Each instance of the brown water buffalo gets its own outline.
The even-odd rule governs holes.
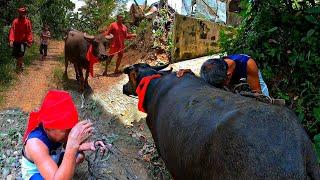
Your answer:
[[[309,138],[292,111],[284,107],[267,104],[213,87],[194,75],[188,74],[181,78],[177,78],[175,73],[166,73],[158,70],[162,68],[152,67],[146,64],[136,64],[125,69],[125,73],[129,75],[129,82],[123,86],[123,93],[127,95],[137,95],[136,89],[143,89],[142,78],[157,74],[162,76],[150,81],[144,96],[139,93],[139,102],[143,96],[145,101],[141,103],[147,114],[146,120],[158,151],[174,179],[180,180],[195,179],[203,180],[214,179],[289,179],[320,179],[319,170],[315,153]]]
[[[109,47],[109,40],[113,37],[112,35],[108,36],[104,36],[102,33],[96,36],[91,36],[85,33],[74,30],[70,30],[65,38],[65,48],[64,46],[65,54],[65,74],[67,77],[67,70],[69,61],[74,64],[75,71],[77,80],[80,84],[80,90],[82,93],[85,87],[89,87],[88,83],[89,69],[90,64],[86,56],[90,45],[92,45],[92,54],[96,57],[101,61],[107,59],[108,57],[105,50]],[[85,78],[84,79],[82,69],[86,70]]]

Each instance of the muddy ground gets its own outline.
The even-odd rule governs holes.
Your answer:
[[[78,90],[78,85],[76,81],[73,66],[69,64],[67,79],[63,77],[64,68],[63,47],[63,42],[59,41],[52,41],[49,47],[47,60],[43,61],[37,60],[20,75],[14,85],[3,94],[5,101],[0,107],[0,179],[21,179],[21,174],[20,163],[22,144],[21,140],[24,132],[28,115],[32,110],[40,106],[42,99],[48,90],[53,89],[62,89],[70,92],[77,106],[81,119],[91,119],[94,124],[96,131],[93,140],[101,139],[114,145],[108,154],[103,155],[89,152],[85,162],[78,167],[74,179],[171,179],[171,178],[164,165],[157,153],[149,130],[145,122],[145,114],[137,111],[137,99],[123,95],[122,92],[122,85],[127,82],[127,77],[123,74],[116,76],[112,74],[115,67],[114,59],[108,70],[110,75],[106,77],[101,75],[104,69],[104,64],[96,64],[94,70],[96,75],[92,78],[89,78],[90,89],[86,90],[83,99]],[[129,50],[124,57],[121,68],[141,61],[146,62],[151,62],[155,64],[166,62],[162,59],[157,60],[155,55],[150,59],[149,55],[143,52],[135,50]],[[203,58],[196,61],[188,61],[181,63],[170,65],[176,70],[180,68],[193,68],[197,75],[202,62],[207,58]]]

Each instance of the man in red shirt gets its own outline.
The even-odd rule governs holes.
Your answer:
[[[16,67],[18,72],[23,70],[23,57],[25,52],[26,46],[30,47],[32,43],[33,39],[32,34],[32,28],[31,21],[26,17],[27,9],[23,7],[18,9],[19,14],[18,18],[14,19],[12,25],[10,29],[9,36],[10,47],[14,48],[13,49],[12,54],[17,60],[17,64]]]
[[[103,74],[104,76],[107,75],[107,70],[108,66],[111,62],[112,59],[115,54],[118,54],[118,56],[116,64],[116,68],[114,72],[116,74],[120,72],[118,68],[119,68],[121,61],[122,60],[125,47],[124,43],[125,39],[131,39],[136,37],[136,34],[131,34],[127,32],[127,28],[123,23],[123,15],[119,14],[118,16],[117,14],[117,22],[113,22],[105,33],[105,35],[109,35],[112,34],[113,36],[109,51],[109,60],[107,60],[104,73]]]

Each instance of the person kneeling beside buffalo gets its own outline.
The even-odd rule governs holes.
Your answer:
[[[235,54],[231,55],[221,58],[213,59],[209,59],[203,63],[201,68],[200,75],[206,82],[216,87],[229,86],[235,85],[239,83],[241,78],[246,78],[247,82],[250,87],[252,92],[255,93],[264,94],[265,96],[269,96],[268,88],[262,77],[261,73],[258,68],[256,62],[250,56],[243,54]],[[184,73],[193,72],[189,69],[181,69],[177,72],[177,76],[180,77],[184,75]]]
[[[100,147],[101,152],[106,150],[106,145],[101,141],[89,142],[85,141],[92,135],[93,131],[92,123],[86,120],[84,121],[78,122],[78,113],[70,95],[64,91],[49,91],[46,96],[39,111],[31,112],[29,119],[27,128],[23,138],[24,145],[23,150],[23,154],[21,163],[23,179],[29,180],[40,179],[72,179],[75,169],[76,164],[81,163],[84,159],[85,155],[82,151],[96,150],[96,147]]]

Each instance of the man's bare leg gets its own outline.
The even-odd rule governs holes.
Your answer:
[[[109,56],[107,60],[106,61],[105,71],[103,72],[103,76],[106,76],[107,75],[107,71],[108,67],[110,64],[113,57],[114,56]]]
[[[121,63],[121,61],[123,57],[123,51],[122,51],[118,53],[118,55],[116,63],[116,67],[114,73],[115,74],[119,73],[120,71],[119,72],[119,67]]]

